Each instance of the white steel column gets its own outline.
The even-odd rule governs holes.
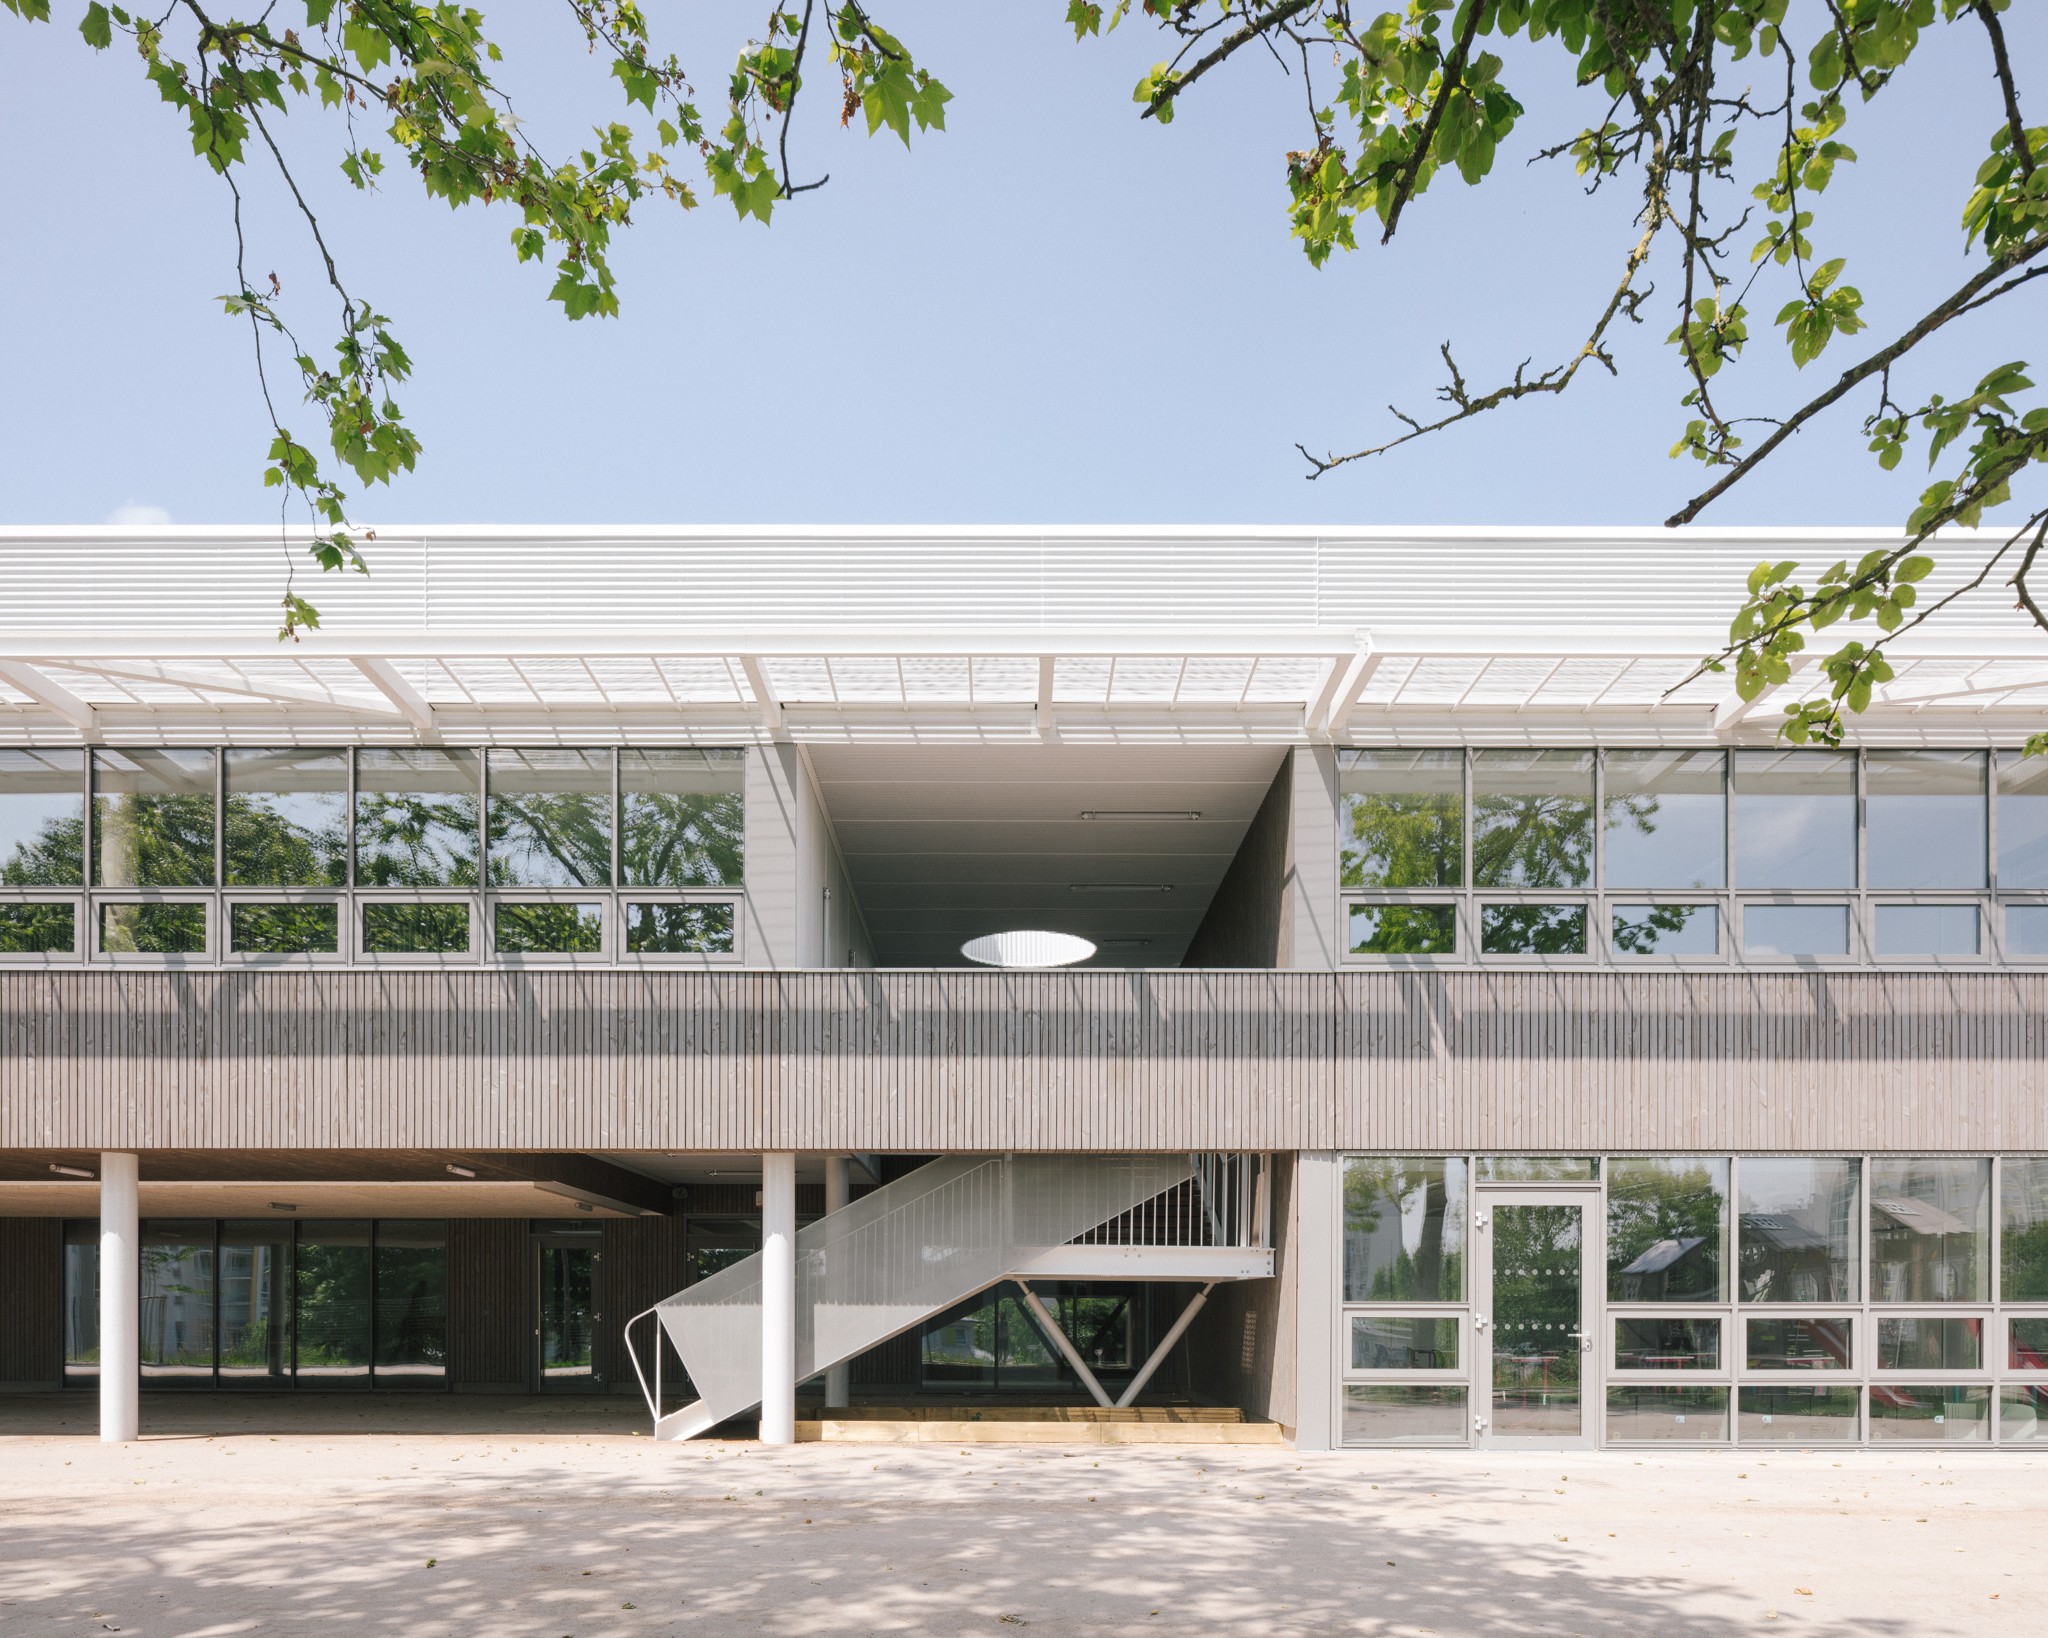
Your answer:
[[[825,1160],[825,1208],[828,1215],[845,1207],[850,1202],[850,1158],[844,1155],[830,1155]],[[829,1409],[847,1408],[850,1404],[850,1362],[842,1362],[828,1368],[825,1377],[825,1406]]]
[[[139,1438],[139,1159],[134,1153],[103,1152],[100,1165],[99,1353],[100,1435],[102,1442],[127,1442]]]
[[[796,1301],[794,1244],[796,1233],[795,1153],[771,1152],[762,1154],[762,1272],[761,1276],[762,1364],[762,1394],[759,1438],[763,1444],[778,1445],[795,1442]]]

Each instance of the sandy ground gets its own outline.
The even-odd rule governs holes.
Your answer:
[[[1535,1456],[1299,1454],[1287,1450],[802,1446],[773,1453],[739,1441],[654,1445],[621,1407],[439,1402],[419,1411],[299,1404],[226,1407],[215,1399],[145,1404],[145,1440],[107,1448],[91,1437],[90,1402],[0,1405],[0,1632],[214,1638],[243,1633],[570,1638],[669,1633],[1337,1633],[2048,1634],[2048,1462],[1995,1452],[1617,1453]],[[456,1408],[457,1431],[419,1431]]]

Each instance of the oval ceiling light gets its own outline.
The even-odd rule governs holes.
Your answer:
[[[994,967],[1027,969],[1064,967],[1086,960],[1096,954],[1096,946],[1088,940],[1072,935],[1040,930],[1019,930],[981,936],[962,945],[962,953],[969,961]]]

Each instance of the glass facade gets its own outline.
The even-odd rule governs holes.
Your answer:
[[[646,962],[741,959],[747,752],[735,749],[346,747],[208,749],[0,750],[0,964],[129,961],[158,964]]]
[[[1338,864],[1348,959],[1372,963],[1642,965],[2030,964],[2048,960],[2048,760],[1975,750],[1404,748],[1339,750]]]
[[[2048,1447],[2048,1156],[1866,1155],[1359,1155],[1344,1157],[1337,1419],[1345,1444],[1687,1444],[1794,1445],[1916,1441]]]
[[[315,1387],[324,1389],[440,1387],[447,1373],[447,1223],[440,1221],[143,1220],[139,1244],[141,1372],[145,1387],[224,1389]],[[98,1375],[98,1224],[80,1219],[64,1225],[65,1368],[67,1380],[89,1385]]]

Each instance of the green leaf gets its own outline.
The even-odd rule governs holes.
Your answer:
[[[112,23],[107,7],[98,0],[93,0],[88,6],[79,26],[79,30],[86,43],[95,49],[104,50],[112,44]]]

